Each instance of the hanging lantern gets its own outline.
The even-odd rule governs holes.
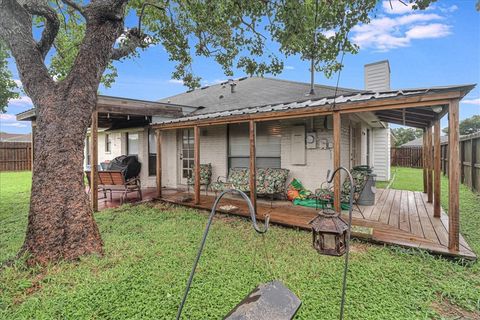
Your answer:
[[[313,247],[321,254],[336,256],[342,256],[346,251],[348,225],[340,216],[340,212],[336,212],[331,208],[327,208],[317,214],[319,215],[310,223],[312,225]]]

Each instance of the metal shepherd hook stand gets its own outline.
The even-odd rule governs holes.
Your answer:
[[[340,316],[340,320],[342,320],[344,316],[344,309],[346,292],[346,288],[348,267],[349,257],[350,243],[351,231],[352,219],[353,197],[355,185],[353,178],[349,170],[342,166],[340,166],[332,172],[328,169],[327,176],[327,182],[330,183],[332,182],[334,177],[340,170],[344,170],[347,173],[350,183],[349,212],[348,229],[347,228],[346,244],[345,263],[344,267],[343,280],[342,292],[341,301]]]
[[[233,189],[229,189],[222,192],[216,199],[212,208],[202,240],[192,269],[188,280],[186,289],[184,293],[183,298],[177,312],[176,319],[179,320],[189,292],[197,266],[201,256],[209,231],[211,225],[215,214],[217,206],[224,195],[228,193],[237,193],[247,202],[250,215],[252,221],[252,225],[255,231],[260,234],[266,233],[268,229],[269,225],[269,221],[270,217],[266,215],[264,229],[260,229],[257,223],[254,209],[250,199],[245,193],[239,190]]]

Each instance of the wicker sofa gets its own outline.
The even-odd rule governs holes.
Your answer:
[[[256,191],[258,195],[268,195],[273,196],[277,194],[284,194],[285,192],[287,177],[288,179],[289,170],[280,168],[258,168],[256,174]],[[244,192],[250,192],[249,179],[249,169],[245,168],[231,168],[227,177],[218,177],[217,181],[213,183],[211,187],[214,192],[221,192],[227,189],[233,188],[238,189]]]

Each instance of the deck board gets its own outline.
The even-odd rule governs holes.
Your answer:
[[[401,190],[400,208],[399,227],[401,230],[409,232],[411,230],[410,227],[409,215],[408,198],[408,192],[405,190]]]
[[[423,229],[421,224],[415,199],[415,196],[413,192],[409,192],[407,193],[408,201],[409,212],[410,228],[410,232],[415,235],[419,237],[424,237]]]
[[[419,215],[421,225],[426,239],[431,240],[431,241],[436,243],[440,243],[436,233],[432,224],[431,223],[430,219],[428,216],[423,197],[422,196],[419,191],[414,193],[414,194],[417,207],[417,211]]]

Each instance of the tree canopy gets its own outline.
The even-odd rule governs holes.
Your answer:
[[[17,90],[18,86],[12,78],[12,74],[8,67],[8,61],[9,55],[6,47],[0,39],[0,113],[5,112],[9,100],[12,99],[18,98],[19,95]]]
[[[140,19],[138,25],[127,27],[118,38],[112,60],[118,60],[134,57],[141,50],[153,45],[161,44],[168,54],[169,60],[175,62],[175,69],[171,78],[183,80],[184,84],[192,88],[200,85],[200,77],[192,71],[194,56],[211,57],[220,65],[227,76],[233,76],[233,69],[239,69],[249,75],[278,74],[283,70],[282,58],[297,54],[304,60],[313,60],[315,70],[329,76],[343,67],[338,60],[340,52],[357,53],[358,47],[348,39],[348,32],[357,24],[369,22],[369,14],[376,6],[378,0],[344,0],[332,1],[316,0],[260,1],[256,0],[238,1],[210,1],[206,2],[181,0],[171,1],[156,1],[132,0],[127,2],[124,16],[136,16]],[[62,1],[40,1],[36,9],[26,1],[24,7],[32,7],[32,25],[50,41],[54,49],[50,52],[48,70],[53,79],[60,81],[69,74],[85,35],[86,21],[82,1],[66,0]],[[16,87],[5,64],[1,64],[7,58],[6,46],[0,45],[0,64],[1,106],[5,106],[8,99],[16,95]],[[111,60],[101,82],[108,87],[116,80],[117,72]],[[425,9],[433,0],[410,0],[415,9]],[[279,51],[272,50],[274,42]]]
[[[465,119],[461,121],[460,120],[459,127],[460,135],[466,135],[478,132],[480,132],[480,115],[475,115],[473,116]],[[442,130],[444,133],[448,133],[448,127],[447,127]]]
[[[392,132],[395,138],[395,146],[400,146],[406,143],[414,140],[423,136],[423,130],[419,129],[412,128],[408,128],[398,127],[400,128],[396,128],[392,129]]]

